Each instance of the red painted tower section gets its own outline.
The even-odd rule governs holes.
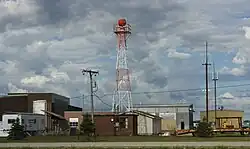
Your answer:
[[[117,40],[117,52],[116,71],[116,89],[113,98],[113,104],[112,111],[115,112],[127,112],[132,110],[132,104],[131,89],[131,85],[127,60],[127,40],[131,34],[131,27],[129,23],[128,25],[126,19],[119,19],[115,25],[114,26],[114,33],[116,34]]]

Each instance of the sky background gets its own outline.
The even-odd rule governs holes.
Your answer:
[[[81,96],[85,93],[85,107],[89,109],[89,82],[88,77],[81,74],[81,69],[90,69],[97,70],[101,73],[95,79],[99,88],[96,94],[101,98],[103,102],[95,97],[95,107],[99,110],[109,109],[112,102],[112,94],[115,87],[116,37],[112,29],[119,18],[126,18],[128,23],[132,25],[132,34],[128,41],[128,63],[131,74],[132,92],[138,94],[132,94],[133,103],[153,104],[172,104],[181,102],[194,104],[196,119],[205,106],[205,93],[201,91],[205,86],[204,66],[202,66],[204,59],[205,41],[208,40],[209,62],[216,64],[216,69],[219,75],[217,95],[219,105],[223,105],[225,109],[232,109],[245,110],[245,119],[250,119],[250,68],[250,48],[250,37],[249,0],[211,0],[207,1],[195,0],[128,0],[124,1],[104,0],[18,0],[17,4],[7,5],[0,2],[0,83],[0,91],[3,95],[9,92],[52,92],[71,97],[71,105],[81,106]],[[214,99],[213,90],[209,91],[209,109],[214,108]],[[212,79],[212,66],[209,70],[209,86],[213,88]]]

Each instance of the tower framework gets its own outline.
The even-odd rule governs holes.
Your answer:
[[[132,105],[131,88],[129,72],[127,61],[127,40],[131,34],[131,25],[127,24],[125,19],[120,19],[114,26],[113,30],[116,35],[117,39],[117,51],[116,70],[116,87],[113,98],[113,102],[112,111],[115,112],[127,112],[132,110]]]

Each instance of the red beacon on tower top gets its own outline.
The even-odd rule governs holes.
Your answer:
[[[126,24],[126,19],[123,18],[118,20],[118,25],[121,26],[125,26]]]

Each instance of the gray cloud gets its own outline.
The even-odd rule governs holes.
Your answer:
[[[240,19],[249,13],[248,7],[250,3],[245,0],[211,0],[206,2],[197,0],[162,0],[158,1],[144,0],[134,1],[130,0],[125,2],[108,0],[102,3],[97,0],[73,0],[69,1],[63,0],[41,0],[37,1],[27,0],[22,0],[22,5],[13,13],[3,11],[0,17],[0,41],[1,79],[1,92],[26,90],[33,91],[51,91],[74,97],[83,94],[89,94],[89,86],[87,77],[81,74],[81,68],[90,68],[100,70],[100,74],[96,79],[99,85],[98,95],[114,92],[115,83],[115,57],[116,39],[111,26],[121,17],[125,17],[132,26],[132,34],[128,42],[128,62],[133,76],[132,83],[133,92],[150,92],[162,90],[171,90],[197,88],[204,86],[204,70],[201,57],[197,56],[204,51],[204,41],[209,40],[209,48],[212,52],[216,51],[227,52],[237,48],[240,52],[237,56],[249,57],[249,42],[245,35],[244,26],[250,26],[249,20]],[[202,99],[204,94],[198,91],[185,91],[176,93],[151,93],[133,94],[134,103],[173,103],[184,97],[188,102],[193,102],[197,108],[202,108],[204,103]],[[228,74],[220,74],[220,81],[224,83],[231,81],[239,82],[250,79],[246,76],[239,77]],[[110,104],[112,100],[112,95],[103,97],[103,100]],[[72,104],[79,105],[81,101],[77,98],[73,98]],[[101,102],[96,101],[97,107],[105,107]],[[180,53],[184,53],[185,59],[180,58]],[[249,70],[248,63],[242,65]],[[169,52],[172,58],[168,58]],[[182,51],[177,50],[182,47]]]

